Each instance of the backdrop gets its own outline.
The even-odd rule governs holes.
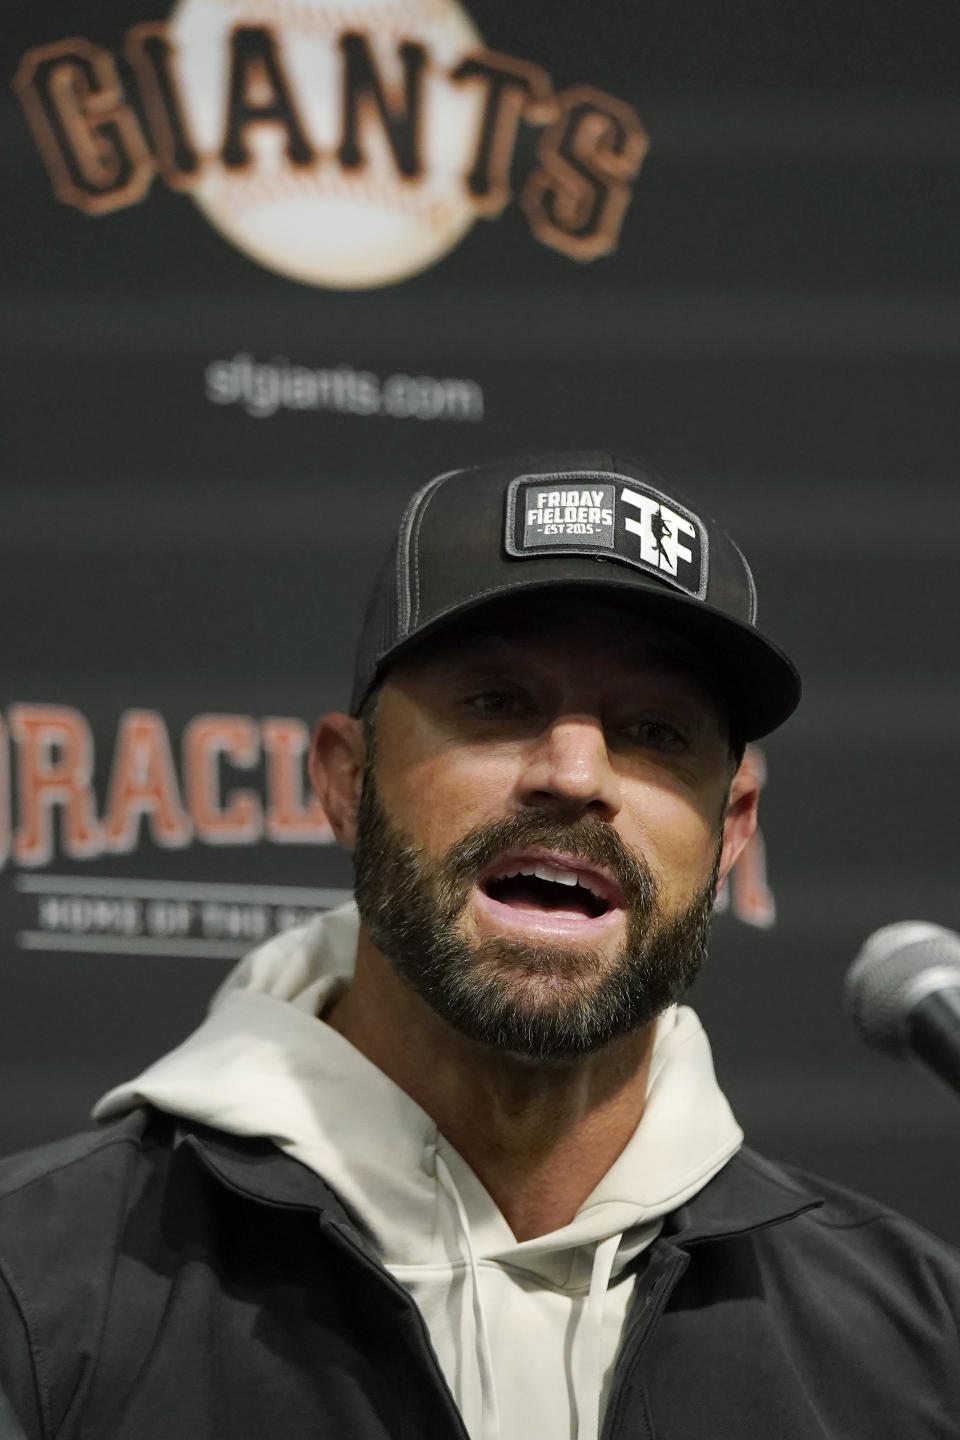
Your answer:
[[[871,929],[904,917],[960,925],[955,877],[957,784],[958,301],[960,12],[945,3],[776,6],[756,0],[497,4],[487,0],[247,0],[46,1],[5,15],[8,86],[0,107],[5,197],[2,592],[5,691],[0,749],[0,977],[2,1009],[0,1148],[24,1147],[83,1125],[93,1099],[185,1035],[233,960],[254,942],[345,892],[351,876],[306,788],[302,758],[315,716],[346,701],[352,644],[370,573],[411,489],[441,469],[499,454],[556,447],[614,447],[645,459],[728,527],[755,563],[762,623],[798,660],[807,688],[798,716],[752,755],[765,776],[763,838],[735,873],[706,971],[692,995],[713,1039],[719,1073],[751,1142],[884,1198],[958,1241],[960,1106],[917,1072],[865,1053],[841,1011],[842,973]]]

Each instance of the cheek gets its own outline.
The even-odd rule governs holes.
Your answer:
[[[515,767],[507,756],[478,755],[459,746],[454,749],[408,749],[396,764],[391,757],[383,757],[378,765],[378,785],[385,808],[396,824],[430,854],[440,856],[471,829],[501,820],[509,812],[509,797],[516,783]]]
[[[716,814],[673,791],[657,789],[644,795],[642,802],[631,805],[631,836],[626,835],[620,826],[622,837],[644,856],[660,880],[665,902],[684,902],[704,884],[712,869],[719,837],[716,818],[719,813],[719,798],[716,805]]]

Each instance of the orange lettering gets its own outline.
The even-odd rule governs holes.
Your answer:
[[[14,857],[22,865],[40,865],[53,857],[53,806],[61,806],[63,850],[72,857],[86,858],[103,852],[103,836],[97,821],[92,783],[94,759],[93,740],[88,723],[80,713],[68,707],[48,705],[18,705],[11,708],[9,719],[11,734],[18,747],[18,779],[20,822],[14,841]]]
[[[32,49],[24,56],[13,83],[52,181],[57,198],[89,214],[102,214],[139,201],[147,192],[156,169],[134,111],[125,102],[114,59],[108,51],[80,37]]]
[[[560,118],[545,131],[539,146],[540,167],[530,175],[519,199],[537,239],[577,260],[587,261],[616,250],[622,222],[632,194],[630,182],[638,172],[650,144],[646,131],[630,106],[588,86],[569,89],[556,97],[562,109]]]
[[[182,808],[165,721],[155,711],[131,710],[123,713],[120,719],[104,827],[106,844],[113,852],[133,851],[137,842],[141,817],[146,815],[155,843],[170,848],[185,846],[190,838],[190,823]]]
[[[145,111],[154,146],[157,167],[166,183],[174,189],[188,189],[198,182],[201,165],[183,107],[176,75],[175,52],[168,22],[147,22],[135,26],[126,34],[125,53],[137,77]]]
[[[262,834],[262,813],[259,798],[250,790],[235,790],[224,804],[220,792],[219,761],[221,755],[227,757],[233,765],[248,769],[257,765],[259,758],[259,737],[257,724],[246,715],[199,715],[185,728],[183,744],[186,796],[197,837],[210,844],[231,844],[254,843]]]
[[[485,90],[483,111],[478,130],[477,148],[466,181],[468,190],[481,214],[491,218],[499,215],[510,199],[510,173],[521,116],[533,123],[546,123],[555,118],[557,110],[548,74],[538,66],[485,50],[468,55],[450,74],[454,82],[481,81]]]

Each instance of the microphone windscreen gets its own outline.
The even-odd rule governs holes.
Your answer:
[[[848,971],[845,986],[845,1001],[848,1012],[868,1044],[889,1054],[902,1055],[906,1049],[906,1022],[913,1007],[926,994],[945,985],[960,984],[960,936],[946,928],[922,921],[902,921],[883,927],[869,937]]]

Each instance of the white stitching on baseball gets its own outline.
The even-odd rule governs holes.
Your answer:
[[[377,209],[384,207],[422,219],[434,231],[444,233],[460,219],[461,203],[433,196],[427,187],[394,180],[387,176],[375,177],[348,176],[324,162],[300,171],[289,169],[236,174],[220,169],[209,169],[203,178],[202,197],[209,203],[228,201],[232,211],[238,214],[278,199],[314,196],[347,201]],[[473,209],[473,204],[465,190],[461,200]]]
[[[441,0],[377,0],[365,6],[325,6],[321,9],[299,0],[220,0],[220,4],[227,10],[238,12],[244,21],[270,22],[285,27],[294,28],[302,33],[338,36],[345,31],[354,30],[360,26],[381,32],[385,30],[401,31],[415,24],[427,24],[439,17],[446,8]]]

